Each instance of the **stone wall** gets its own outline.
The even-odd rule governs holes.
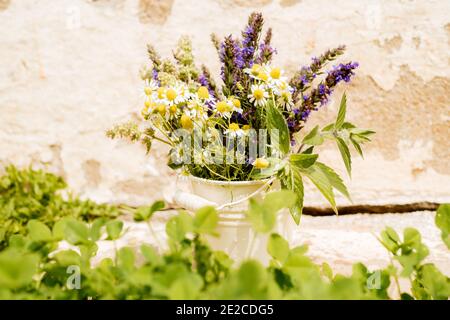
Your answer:
[[[403,203],[417,201],[450,201],[450,16],[450,2],[445,0],[416,1],[358,0],[329,1],[319,0],[59,0],[0,0],[0,163],[42,166],[65,176],[72,188],[83,195],[102,201],[144,203],[156,198],[170,197],[176,182],[176,175],[165,167],[165,148],[155,148],[149,158],[140,146],[107,140],[103,132],[113,124],[137,116],[141,105],[139,70],[146,62],[145,43],[152,42],[163,55],[169,55],[181,34],[191,35],[197,60],[206,63],[217,75],[219,71],[218,59],[208,37],[212,31],[222,36],[232,33],[237,34],[244,24],[249,13],[257,9],[265,14],[267,24],[274,28],[274,43],[278,50],[275,62],[291,73],[327,48],[347,43],[348,51],[344,59],[359,61],[361,66],[353,83],[346,88],[349,98],[349,118],[360,125],[374,129],[377,133],[372,144],[366,148],[365,161],[355,156],[353,179],[347,179],[355,203]],[[313,116],[310,124],[323,123],[335,117],[337,100]],[[324,146],[321,156],[345,175],[333,145]],[[307,204],[324,204],[316,193],[309,192]],[[349,204],[340,198],[340,204]]]

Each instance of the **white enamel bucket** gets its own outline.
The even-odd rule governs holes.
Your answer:
[[[267,180],[249,181],[237,181],[233,182],[210,180],[194,177],[189,177],[191,188],[191,193],[177,192],[175,196],[175,202],[190,211],[194,211],[203,206],[208,205],[214,206],[218,209],[219,215],[218,232],[220,237],[208,237],[208,241],[215,250],[222,250],[231,256],[234,260],[238,262],[244,259],[254,258],[264,262],[269,262],[269,256],[267,253],[267,235],[256,234],[247,220],[245,213],[248,207],[248,197],[262,198],[271,181]],[[289,239],[294,224],[286,210],[279,213],[277,221],[277,232]]]

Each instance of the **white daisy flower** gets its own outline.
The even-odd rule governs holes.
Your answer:
[[[215,109],[220,116],[227,118],[231,117],[231,114],[233,110],[233,105],[229,102],[231,101],[224,100],[217,102],[214,107],[216,108]]]
[[[232,106],[232,111],[237,113],[242,114],[243,111],[241,107],[241,103],[239,99],[235,98],[231,98],[230,101],[229,101]]]
[[[254,105],[260,106],[264,106],[266,103],[269,96],[268,92],[267,92],[265,87],[262,85],[252,85],[251,88],[251,94],[248,95],[249,101],[256,104]]]
[[[285,107],[289,110],[291,110],[293,106],[292,93],[288,90],[281,90],[278,95],[277,102],[281,105]]]
[[[188,105],[188,109],[185,109],[185,113],[189,115],[192,118],[200,120],[206,120],[208,119],[208,115],[206,106],[201,103],[193,101],[191,101]]]
[[[142,90],[143,93],[147,98],[152,96],[154,92],[156,92],[159,87],[158,82],[153,79],[149,79],[151,80],[146,79],[144,82],[144,84],[141,90]]]
[[[230,137],[242,136],[246,133],[239,127],[239,124],[235,123],[230,123],[230,124],[227,130],[224,131],[224,133]]]
[[[287,85],[287,78],[283,76],[283,72],[280,68],[276,67],[271,67],[267,69],[268,78],[267,82],[272,85],[279,86],[283,86]]]

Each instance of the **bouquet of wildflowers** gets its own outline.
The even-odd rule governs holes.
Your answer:
[[[259,13],[252,13],[240,38],[228,36],[221,41],[213,34],[212,41],[217,50],[221,63],[221,84],[217,85],[206,66],[197,66],[194,61],[190,39],[183,37],[173,54],[174,62],[160,57],[152,46],[147,47],[152,66],[143,70],[142,77],[144,81],[143,94],[142,125],[130,122],[115,127],[107,132],[110,137],[123,137],[144,143],[149,151],[153,142],[158,141],[170,146],[168,165],[187,174],[207,179],[230,181],[243,181],[259,179],[280,180],[282,188],[293,190],[298,196],[297,204],[290,211],[298,224],[303,205],[303,178],[309,178],[336,210],[333,189],[349,197],[346,187],[333,169],[318,161],[318,154],[314,153],[314,148],[327,140],[335,140],[349,174],[351,169],[350,144],[362,155],[361,144],[368,141],[372,131],[360,129],[345,120],[346,99],[343,95],[336,121],[322,128],[316,127],[301,139],[301,131],[312,112],[325,105],[336,86],[341,82],[349,82],[358,66],[356,62],[341,63],[323,72],[327,64],[344,53],[345,47],[337,47],[312,60],[311,64],[300,69],[290,78],[277,66],[270,64],[277,51],[271,46],[272,32],[269,28],[263,36],[263,16]]]

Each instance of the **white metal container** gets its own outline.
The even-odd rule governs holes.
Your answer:
[[[267,245],[267,235],[256,234],[247,220],[245,213],[248,207],[248,200],[249,196],[262,199],[269,180],[247,181],[237,181],[233,182],[210,180],[190,176],[190,181],[192,189],[192,194],[181,193],[177,195],[175,201],[189,210],[193,211],[205,205],[212,205],[218,208],[219,216],[219,220],[218,229],[219,237],[209,237],[208,240],[211,246],[216,250],[221,250],[225,252],[238,262],[248,258],[255,258],[264,262],[269,261],[269,256],[266,249]],[[292,222],[287,212],[279,213],[277,231],[289,239]]]

